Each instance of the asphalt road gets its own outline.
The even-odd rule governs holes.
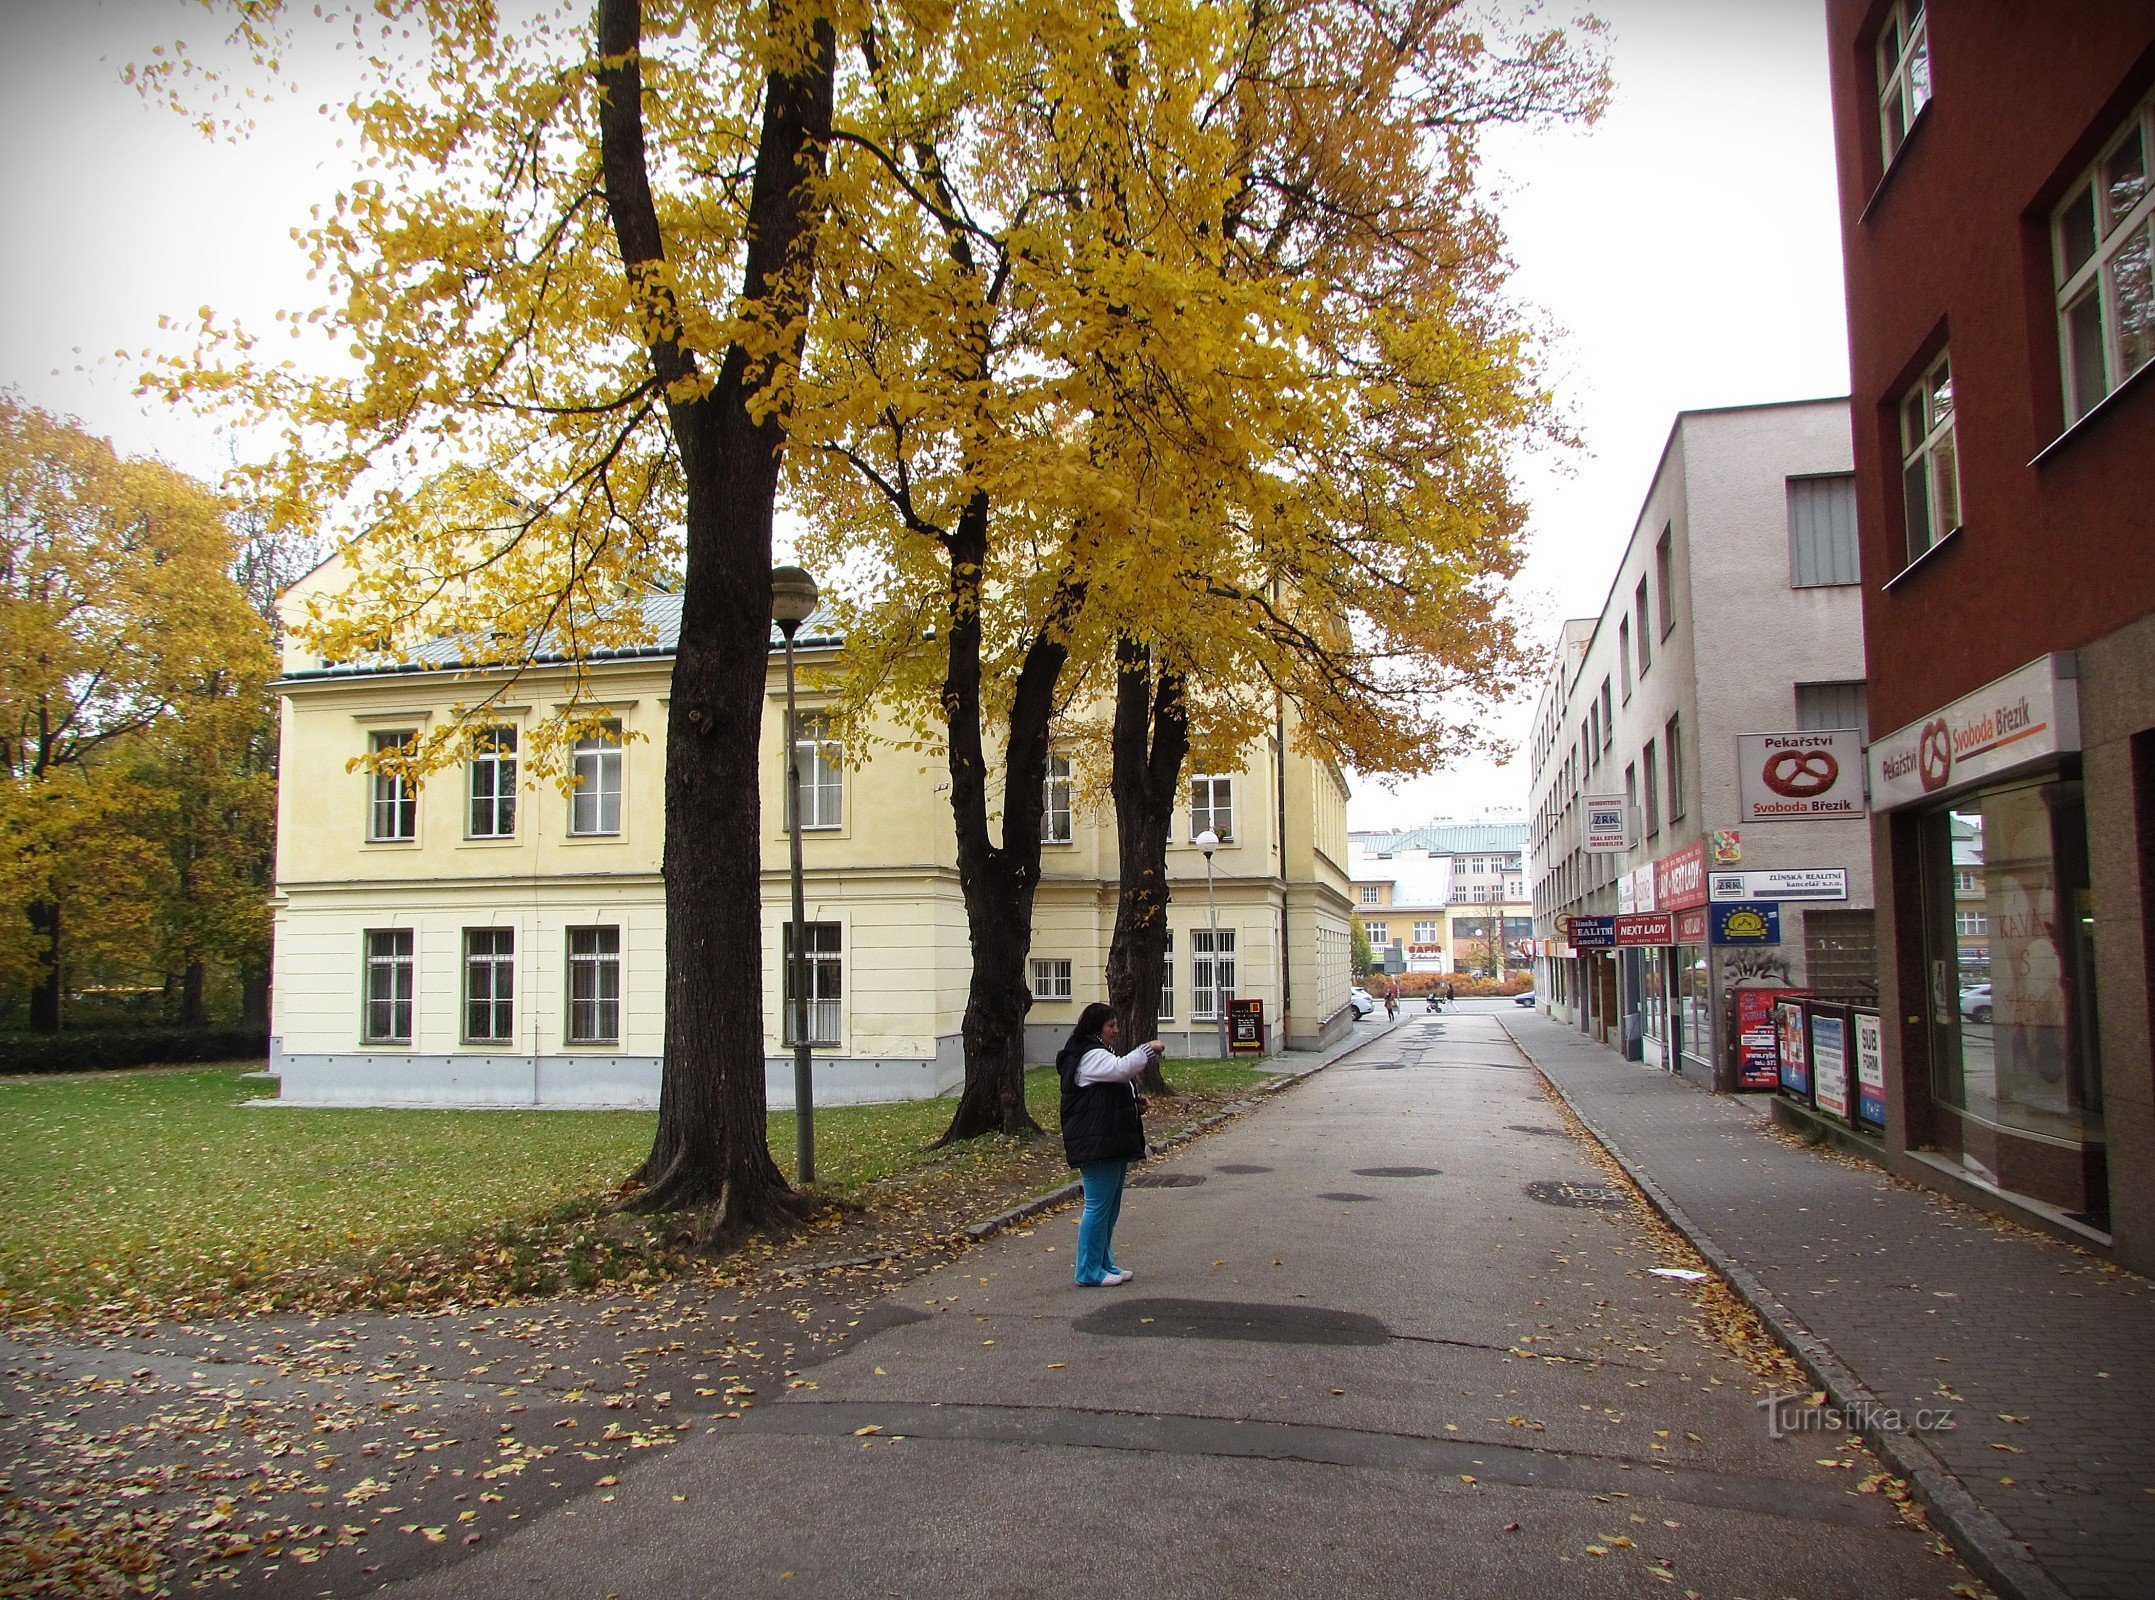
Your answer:
[[[1405,1008],[1396,1027],[1365,1023],[1369,1046],[1236,1123],[1145,1168],[1125,1205],[1116,1256],[1138,1276],[1122,1289],[1079,1289],[1070,1282],[1074,1211],[1000,1238],[884,1297],[837,1358],[808,1370],[803,1386],[635,1462],[453,1566],[395,1585],[398,1596],[1054,1596],[1463,1595],[1946,1596],[1970,1577],[1861,1484],[1876,1463],[1835,1436],[1771,1439],[1757,1402],[1769,1386],[1701,1322],[1689,1285],[1649,1272],[1672,1258],[1666,1237],[1595,1166],[1484,1006],[1437,1018]]]

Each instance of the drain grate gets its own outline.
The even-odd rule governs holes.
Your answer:
[[[1338,1202],[1373,1202],[1376,1197],[1355,1192],[1341,1191],[1319,1193],[1318,1198]]]
[[[1564,1137],[1564,1130],[1553,1127],[1524,1124],[1507,1124],[1508,1130],[1531,1134]]]
[[[1273,1168],[1267,1165],[1247,1163],[1224,1163],[1217,1166],[1215,1170],[1224,1174],[1259,1174],[1271,1172]]]
[[[1539,1180],[1526,1185],[1524,1191],[1530,1198],[1542,1203],[1562,1207],[1616,1209],[1624,1204],[1624,1197],[1609,1185],[1565,1180]]]
[[[1203,1184],[1207,1180],[1203,1175],[1183,1173],[1147,1173],[1129,1179],[1129,1186],[1136,1188],[1188,1188]]]
[[[1373,1346],[1386,1344],[1392,1337],[1387,1325],[1365,1314],[1308,1306],[1164,1298],[1123,1300],[1076,1319],[1071,1326],[1080,1333],[1116,1337],[1200,1339],[1306,1345]]]
[[[1353,1170],[1355,1175],[1364,1177],[1401,1179],[1441,1175],[1441,1169],[1412,1165],[1395,1166],[1377,1166]]]

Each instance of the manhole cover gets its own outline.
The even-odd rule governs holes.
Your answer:
[[[1258,1174],[1270,1172],[1274,1169],[1266,1165],[1246,1163],[1225,1163],[1217,1166],[1215,1170],[1224,1174]]]
[[[1530,1134],[1563,1137],[1563,1130],[1558,1128],[1537,1125],[1519,1124],[1506,1125],[1510,1130]]]
[[[1317,1198],[1341,1202],[1374,1202],[1374,1196],[1353,1192],[1338,1191],[1320,1193]]]
[[[1131,1178],[1128,1185],[1137,1188],[1187,1188],[1203,1184],[1206,1180],[1203,1175],[1180,1173],[1150,1173]]]
[[[1623,1196],[1606,1184],[1560,1180],[1540,1180],[1525,1185],[1525,1192],[1530,1198],[1545,1204],[1568,1207],[1613,1209],[1623,1206]]]
[[[1118,1337],[1151,1337],[1314,1345],[1373,1346],[1386,1344],[1392,1335],[1384,1323],[1364,1314],[1309,1306],[1162,1298],[1120,1300],[1075,1320],[1072,1326],[1081,1333]]]
[[[1355,1175],[1376,1178],[1411,1178],[1441,1175],[1441,1170],[1425,1166],[1403,1165],[1399,1166],[1378,1166],[1353,1170]]]

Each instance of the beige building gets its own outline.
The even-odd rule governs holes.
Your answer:
[[[1531,907],[1523,880],[1527,825],[1513,822],[1439,823],[1400,832],[1355,832],[1348,837],[1355,915],[1370,940],[1373,961],[1386,971],[1502,976],[1531,967]]]
[[[599,661],[594,678],[611,726],[574,749],[575,793],[530,776],[525,758],[534,728],[560,715],[571,690],[567,668],[535,668],[514,681],[458,670],[443,657],[385,670],[329,665],[287,647],[283,673],[272,1064],[286,1101],[320,1104],[648,1106],[657,1104],[662,1046],[665,909],[661,878],[665,729],[677,598],[646,601],[658,644]],[[942,763],[875,738],[851,753],[822,737],[820,696],[803,693],[803,835],[816,1091],[825,1103],[934,1097],[962,1082],[960,1031],[971,962]],[[1262,1001],[1268,1048],[1317,1048],[1350,1028],[1346,783],[1336,766],[1294,752],[1292,709],[1234,772],[1194,777],[1170,835],[1171,947],[1160,1029],[1173,1054],[1216,1054],[1218,1007],[1227,995]],[[1085,1002],[1101,996],[1117,897],[1113,817],[1087,810],[1068,756],[1055,757],[1049,781],[1048,842],[1035,912],[1028,1058],[1047,1061]],[[764,998],[771,1104],[791,1105],[790,1043],[781,1037],[787,895],[783,655],[773,652],[764,725]],[[493,730],[470,760],[413,786],[354,765],[371,750],[411,738],[491,693]],[[1220,945],[1213,949],[1204,856],[1189,842],[1209,825],[1224,838],[1212,863]],[[334,562],[285,597],[290,609],[334,579]],[[803,635],[802,664],[830,659],[837,642]]]

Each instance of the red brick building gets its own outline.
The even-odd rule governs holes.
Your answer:
[[[2155,1074],[2149,1037],[2155,927],[2155,123],[2155,0],[1828,0],[1851,359],[1852,404],[1873,744],[1870,753],[1889,1163],[1902,1174],[2100,1244],[2140,1270],[2155,1269]]]

